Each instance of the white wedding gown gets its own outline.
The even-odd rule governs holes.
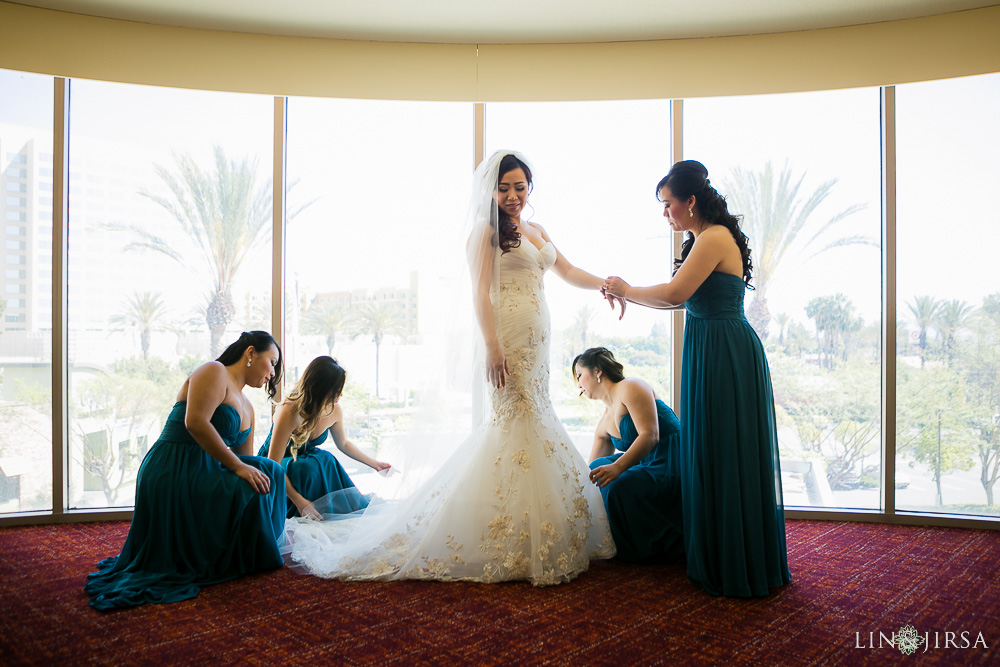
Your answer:
[[[539,249],[523,237],[520,245],[500,257],[498,284],[490,293],[498,318],[499,336],[510,371],[505,387],[492,393],[492,419],[472,433],[432,477],[404,501],[373,502],[363,515],[320,522],[291,518],[286,525],[288,556],[304,570],[319,577],[356,580],[424,579],[493,582],[523,579],[540,586],[567,582],[587,569],[591,558],[610,558],[616,553],[600,491],[588,479],[589,470],[554,411],[549,395],[550,319],[543,291],[543,274],[556,262],[555,248],[549,243]]]

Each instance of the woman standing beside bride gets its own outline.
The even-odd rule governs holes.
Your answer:
[[[476,169],[467,247],[476,316],[482,338],[486,374],[491,390],[491,414],[423,485],[402,501],[372,503],[363,514],[317,522],[293,518],[287,525],[293,546],[289,556],[307,571],[321,577],[358,580],[426,579],[492,582],[523,579],[539,586],[567,582],[587,569],[592,558],[609,558],[616,554],[601,493],[588,479],[589,469],[557,417],[549,395],[550,320],[542,281],[549,268],[571,285],[598,291],[604,280],[574,267],[560,254],[543,228],[521,218],[533,184],[527,160],[514,151],[498,151]]]

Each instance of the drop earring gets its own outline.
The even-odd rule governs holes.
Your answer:
[[[693,219],[693,209],[691,208],[689,208],[689,217],[692,217]]]
[[[598,383],[601,383],[601,377],[602,376],[598,375],[597,380]]]
[[[252,363],[252,360],[248,359],[247,366],[247,367],[251,367]]]

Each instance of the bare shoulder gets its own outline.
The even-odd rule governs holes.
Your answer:
[[[549,236],[547,232],[541,224],[531,221],[527,221],[527,224],[537,231],[546,242],[551,242],[551,238]]]
[[[209,361],[197,367],[191,374],[192,378],[196,377],[200,379],[206,379],[223,378],[226,372],[225,367],[220,361]]]
[[[324,431],[334,426],[338,423],[342,423],[343,418],[341,409],[338,403],[333,409],[324,411],[318,415],[314,424],[312,433],[310,437],[316,437]]]
[[[630,397],[647,396],[652,396],[653,391],[650,385],[645,381],[639,378],[631,377],[626,378],[621,381],[622,388],[626,396]]]
[[[293,404],[286,401],[284,401],[276,407],[274,412],[273,419],[274,423],[289,423],[293,424],[293,428],[300,420]]]
[[[182,386],[181,395],[177,400],[190,400],[192,391],[199,397],[209,397],[222,402],[227,395],[230,382],[224,365],[217,361],[211,361],[197,367],[190,375]]]

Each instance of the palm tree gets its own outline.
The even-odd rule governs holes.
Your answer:
[[[915,297],[913,302],[907,304],[919,332],[919,340],[921,367],[925,365],[927,342],[927,331],[936,325],[942,304],[932,297],[924,295]]]
[[[376,347],[375,379],[376,383],[375,398],[379,399],[379,377],[380,347],[385,337],[391,335],[401,335],[406,333],[405,319],[403,310],[399,303],[374,301],[366,304],[352,316],[353,328],[352,338],[367,335],[371,335]]]
[[[167,311],[158,291],[154,293],[147,291],[142,293],[134,292],[123,303],[123,312],[110,318],[110,323],[118,325],[111,332],[121,332],[127,327],[133,327],[139,331],[143,361],[148,360],[148,353],[151,341],[151,335],[153,331],[164,331],[171,328],[162,322]]]
[[[257,181],[257,159],[238,161],[228,158],[221,146],[214,146],[215,164],[213,169],[204,171],[190,154],[174,154],[174,165],[172,169],[159,164],[154,165],[155,171],[170,192],[169,197],[145,191],[139,193],[160,205],[170,213],[192,243],[193,248],[178,248],[173,238],[169,241],[138,225],[127,227],[140,238],[127,245],[126,249],[143,248],[164,254],[194,273],[206,274],[210,287],[205,318],[211,337],[211,356],[218,356],[226,327],[237,315],[230,288],[248,256],[264,242],[270,230],[272,196],[270,179],[263,183]]]
[[[766,338],[770,316],[767,306],[768,289],[785,255],[811,221],[817,209],[829,195],[838,180],[832,179],[824,182],[806,197],[800,197],[799,192],[806,174],[794,176],[787,163],[776,176],[769,160],[759,172],[736,167],[732,170],[731,179],[724,187],[731,213],[743,215],[743,230],[748,235],[753,254],[755,297],[748,311],[748,319],[762,338]],[[863,209],[866,205],[852,205],[816,226],[802,246],[803,251],[814,245],[840,221]],[[854,244],[878,245],[876,241],[859,235],[833,239],[816,250],[812,256],[836,247]]]
[[[329,300],[314,301],[304,314],[301,321],[302,333],[309,335],[320,335],[325,336],[329,356],[333,356],[333,351],[338,331],[343,329],[348,320],[345,310],[334,302]]]
[[[589,305],[584,305],[579,308],[576,314],[576,318],[571,328],[573,332],[578,334],[580,338],[581,349],[587,349],[589,340],[589,328],[591,323],[597,314],[596,307]]]
[[[963,300],[955,299],[941,302],[939,307],[934,325],[943,335],[943,344],[949,367],[953,361],[954,353],[955,338],[958,331],[967,327],[971,324],[974,307]]]
[[[783,345],[784,342],[785,332],[791,320],[790,316],[786,313],[779,313],[774,318],[779,327],[778,345]]]

